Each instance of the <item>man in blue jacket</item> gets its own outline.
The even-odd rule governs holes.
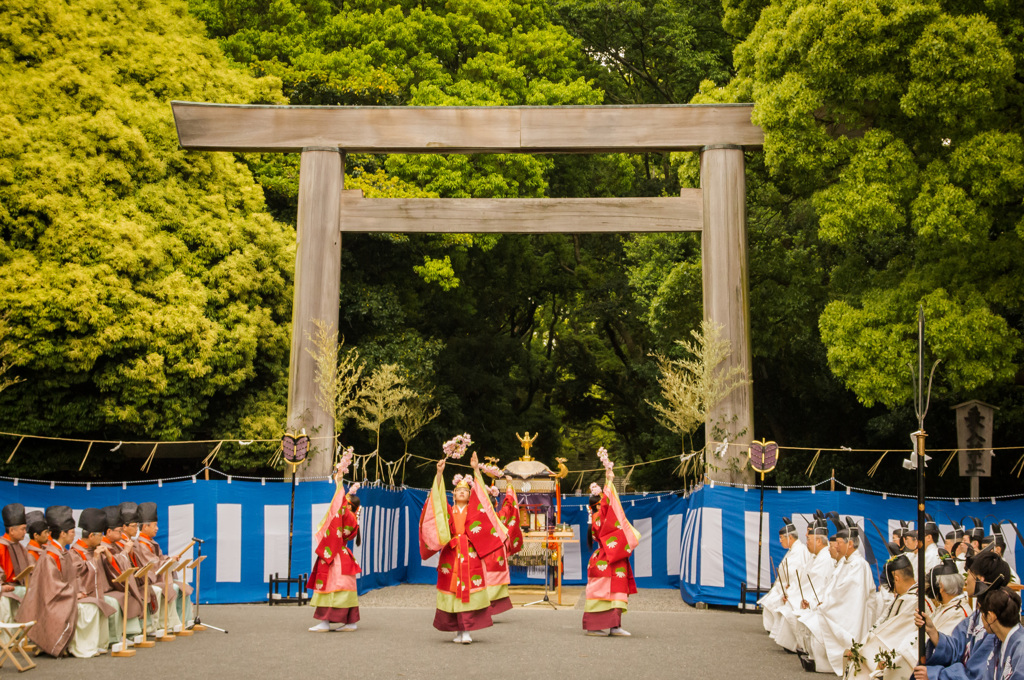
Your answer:
[[[949,636],[939,632],[928,615],[915,614],[917,626],[924,625],[928,639],[926,643],[926,665],[915,667],[914,680],[992,680],[985,675],[988,659],[994,649],[996,637],[986,632],[980,611],[976,608],[973,613],[958,625]],[[990,588],[1006,585],[1010,579],[1009,565],[989,548],[968,559],[965,588],[969,597],[977,597]]]

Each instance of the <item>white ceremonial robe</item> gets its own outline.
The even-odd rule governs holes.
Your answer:
[[[918,603],[917,585],[913,585],[907,593],[893,600],[884,614],[864,638],[858,641],[861,643],[860,653],[864,658],[859,671],[855,672],[853,662],[847,662],[844,677],[859,680],[868,680],[877,667],[876,655],[883,651],[890,652],[895,651],[900,657],[895,661],[897,668],[886,668],[882,675],[883,680],[905,680],[912,674],[916,659],[918,630],[914,623],[914,616]],[[930,613],[935,610],[930,601],[926,600],[926,607]]]
[[[807,643],[806,649],[813,659],[818,672],[842,675],[844,667],[843,652],[851,647],[853,641],[863,639],[866,635],[870,626],[868,606],[875,589],[874,581],[868,564],[858,550],[843,561],[832,586],[819,607],[799,617]]]
[[[786,589],[791,592],[790,601],[779,610],[771,636],[780,646],[792,652],[801,651],[803,647],[798,636],[798,616],[819,606],[814,593],[821,597],[826,592],[836,568],[827,548],[814,555],[810,554],[810,560],[799,572],[799,582],[795,571],[793,572],[794,582]],[[801,599],[807,599],[811,609],[805,610],[801,608]]]
[[[958,624],[962,622],[965,618],[969,617],[972,611],[970,603],[965,593],[961,593],[945,605],[939,608],[938,612],[933,615],[933,623],[940,633],[949,636]]]
[[[803,572],[807,563],[811,560],[812,556],[803,542],[798,539],[788,551],[779,565],[776,575],[776,580],[767,594],[759,600],[758,604],[762,607],[762,619],[765,630],[770,633],[774,628],[779,617],[779,609],[788,604],[785,600],[799,597],[797,592],[793,590],[796,586],[795,581],[797,572]]]
[[[931,572],[933,568],[940,565],[942,561],[936,544],[932,543],[925,548],[925,564],[926,574]]]

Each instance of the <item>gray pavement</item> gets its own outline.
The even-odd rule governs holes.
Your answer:
[[[350,677],[366,680],[381,678],[442,679],[476,678],[485,673],[493,677],[535,679],[587,678],[591,680],[647,678],[720,678],[753,677],[763,680],[794,680],[805,677],[795,656],[787,654],[770,641],[761,626],[760,616],[722,610],[696,610],[684,604],[675,590],[645,590],[631,597],[630,608],[622,622],[634,635],[629,638],[596,638],[583,635],[580,610],[515,609],[497,617],[495,627],[475,633],[473,645],[455,645],[450,634],[433,630],[433,587],[404,585],[371,592],[360,598],[361,621],[357,632],[308,633],[307,628],[314,623],[311,608],[292,605],[268,606],[264,604],[202,606],[199,614],[204,622],[228,629],[228,635],[211,630],[141,650],[132,658],[57,659],[41,656],[26,680],[123,677],[236,679]],[[2,671],[9,678],[14,670],[7,661]]]

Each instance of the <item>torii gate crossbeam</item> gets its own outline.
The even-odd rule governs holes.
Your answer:
[[[752,105],[497,107],[330,107],[254,106],[171,102],[181,146],[186,149],[243,152],[301,152],[294,307],[288,403],[289,426],[315,430],[319,441],[334,441],[333,417],[317,406],[313,358],[305,351],[314,318],[338,328],[342,232],[513,232],[520,233],[701,230],[705,318],[721,325],[732,350],[726,368],[737,365],[750,372],[744,149],[763,145],[763,131],[751,122]],[[631,153],[650,152],[701,151],[701,189],[683,189],[679,197],[611,199],[368,199],[344,189],[344,153]],[[723,423],[731,443],[748,444],[753,434],[751,385],[738,389],[714,409],[707,424]],[[320,455],[305,469],[308,474],[327,474],[332,456]],[[735,480],[737,476],[726,468],[712,477]]]

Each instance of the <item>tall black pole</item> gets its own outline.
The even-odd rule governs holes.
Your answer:
[[[763,518],[764,482],[764,474],[762,471],[760,482],[760,495],[759,518],[758,549],[757,571],[756,584],[756,598],[759,600],[760,596],[762,549]],[[745,610],[746,603],[743,605]]]
[[[290,514],[289,523],[288,563],[288,568],[289,590],[291,586],[292,564],[292,548],[294,528],[295,495],[296,481],[296,466],[292,464],[291,487]]]
[[[924,313],[922,305],[919,309],[918,368],[917,401],[918,430],[915,434],[915,450],[917,454],[917,498],[918,502],[917,527],[919,535],[917,568],[918,580],[918,610],[924,614],[925,610],[925,479],[924,475],[925,461],[925,441],[924,420],[927,409],[924,392],[923,374],[924,358]],[[918,640],[919,665],[925,665],[925,626],[920,626]]]

